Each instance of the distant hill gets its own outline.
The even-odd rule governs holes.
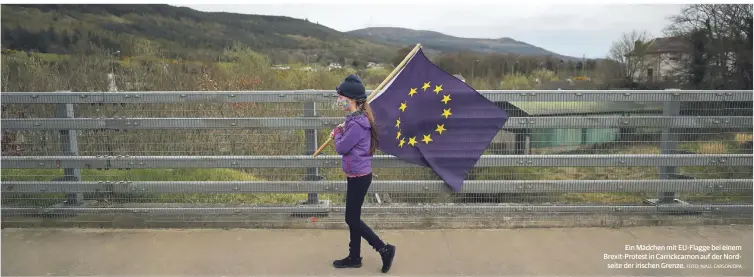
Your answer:
[[[397,48],[353,37],[319,24],[289,17],[239,14],[215,12],[202,12],[188,8],[165,5],[90,5],[65,5],[1,5],[2,47],[18,50],[32,50],[51,53],[63,53],[72,51],[76,47],[90,42],[105,50],[120,50],[122,55],[132,55],[147,48],[160,49],[161,55],[188,58],[200,56],[215,57],[225,48],[238,41],[281,62],[287,62],[290,56],[300,61],[310,58],[320,62],[337,61],[345,59],[380,62],[388,61],[395,55]]]
[[[578,58],[561,55],[511,38],[489,39],[467,38],[456,37],[432,31],[425,31],[402,28],[386,27],[376,27],[350,31],[346,33],[379,43],[398,45],[412,45],[418,43],[435,50],[451,52],[456,51],[470,51],[486,53],[506,53],[531,56],[546,56],[550,55],[557,59],[570,60],[578,60]]]

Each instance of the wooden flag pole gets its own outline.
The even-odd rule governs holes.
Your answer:
[[[392,80],[397,73],[403,68],[410,58],[414,56],[419,49],[421,49],[421,44],[417,44],[407,55],[394,69],[386,78],[383,82],[376,87],[367,97],[367,101],[371,101],[376,94],[391,80]],[[313,154],[312,156],[315,157],[323,151],[325,147],[331,143],[333,139],[329,137]]]

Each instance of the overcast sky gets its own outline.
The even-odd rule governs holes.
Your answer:
[[[670,4],[652,5],[555,4],[551,3],[519,4],[468,4],[461,6],[457,4],[421,5],[375,4],[321,4],[288,3],[284,4],[216,5],[188,5],[188,7],[202,11],[218,11],[251,14],[281,15],[310,20],[340,31],[347,31],[369,27],[401,27],[420,30],[431,30],[454,36],[474,38],[491,38],[510,37],[560,54],[579,57],[585,55],[589,58],[604,57],[607,53],[611,43],[620,37],[621,33],[636,29],[646,31],[655,36],[662,36],[662,29],[669,24],[668,17],[679,12],[683,6]]]

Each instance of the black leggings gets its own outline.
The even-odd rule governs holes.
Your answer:
[[[345,221],[349,228],[350,233],[349,254],[350,257],[359,258],[360,256],[361,236],[376,250],[383,248],[385,244],[361,219],[361,208],[363,204],[372,179],[372,173],[359,177],[347,177],[346,209],[345,214]]]

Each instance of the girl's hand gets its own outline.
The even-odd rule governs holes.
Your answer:
[[[338,125],[331,131],[330,136],[330,138],[334,138],[335,134],[339,133],[343,133],[343,125],[342,123]]]

